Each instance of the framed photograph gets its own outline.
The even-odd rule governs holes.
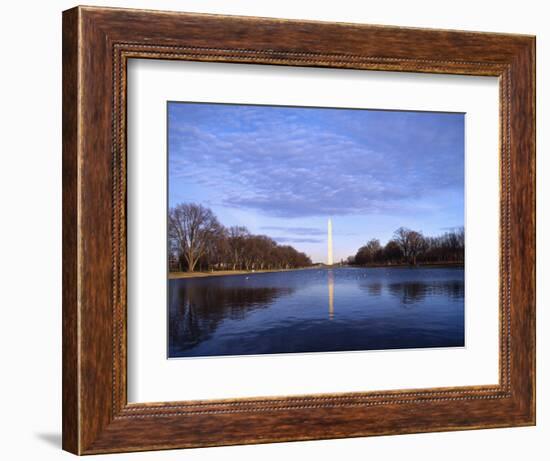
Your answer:
[[[535,425],[535,38],[531,36],[88,7],[77,7],[63,13],[63,449],[76,454],[86,454]]]

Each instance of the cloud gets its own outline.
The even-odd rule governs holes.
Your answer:
[[[464,177],[463,136],[463,115],[401,112],[307,109],[202,104],[170,104],[169,160],[170,184],[183,189],[192,185],[205,191],[223,206],[258,211],[268,216],[288,218],[314,216],[413,212],[423,206],[422,200],[449,189],[463,190]]]
[[[325,241],[323,239],[307,238],[282,237],[274,237],[273,240],[274,240],[278,243],[321,243]]]
[[[281,231],[285,233],[295,234],[300,235],[325,235],[328,231],[325,229],[314,228],[308,227],[296,227],[274,226],[262,226],[261,229],[271,231]]]

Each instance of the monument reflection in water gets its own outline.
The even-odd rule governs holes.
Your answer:
[[[169,357],[190,357],[287,353],[326,352],[435,347],[464,347],[464,268],[339,268],[329,267],[279,272],[169,280]]]
[[[328,301],[329,309],[329,319],[333,319],[334,317],[334,273],[331,269],[328,272],[328,283],[329,303]]]

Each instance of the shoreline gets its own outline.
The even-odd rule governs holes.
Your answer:
[[[355,265],[349,265],[344,267],[369,268],[401,268],[406,267],[410,268],[439,267],[464,267],[464,262],[438,262],[436,263],[419,263],[416,265],[411,265],[406,263],[392,264],[377,264]]]
[[[250,275],[266,273],[284,272],[288,272],[304,270],[321,269],[328,269],[332,267],[323,265],[313,265],[315,266],[287,269],[276,269],[254,270],[249,271],[245,270],[224,270],[208,272],[203,272],[199,271],[193,272],[168,272],[168,280],[177,279],[201,278],[210,277],[228,276],[235,275]],[[383,264],[361,265],[336,265],[331,268],[335,269],[342,268],[355,268],[359,269],[364,268],[416,268],[459,267],[464,267],[464,263],[453,262],[447,263],[425,263],[414,266],[407,264],[395,264],[387,265]]]
[[[248,270],[224,270],[209,272],[202,272],[198,271],[194,272],[174,272],[168,273],[168,279],[200,278],[209,277],[225,276],[236,275],[249,275],[265,273],[286,272],[314,269],[318,269],[318,266],[312,266],[310,267],[306,267],[287,269],[276,269],[254,270],[246,271]]]

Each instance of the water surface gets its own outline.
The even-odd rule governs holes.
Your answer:
[[[287,353],[353,351],[407,348],[448,347],[464,347],[464,269],[454,267],[440,268],[357,268],[313,269],[291,271],[169,280],[169,357],[187,357]]]

